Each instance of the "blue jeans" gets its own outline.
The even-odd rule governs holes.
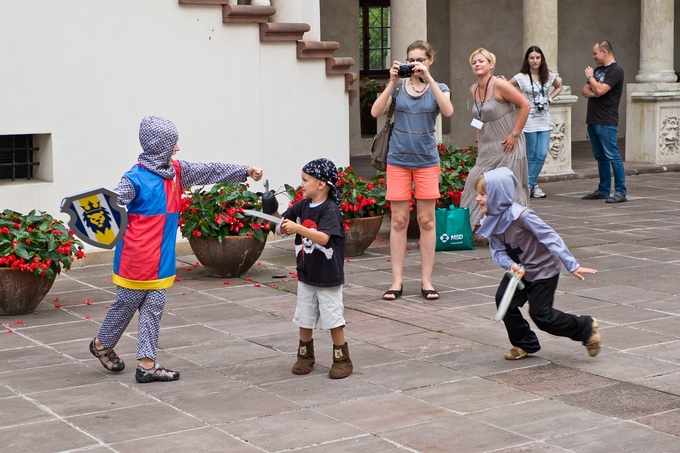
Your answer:
[[[600,182],[597,190],[604,195],[610,196],[611,184],[611,176],[613,171],[615,183],[615,192],[626,195],[625,178],[625,172],[624,167],[617,144],[617,126],[598,124],[589,124],[587,129],[590,139],[593,154],[598,163],[598,167]]]
[[[541,171],[548,152],[550,137],[550,131],[541,131],[537,132],[524,132],[526,143],[526,151],[528,167],[528,183],[530,188],[533,188],[537,183],[537,179]]]

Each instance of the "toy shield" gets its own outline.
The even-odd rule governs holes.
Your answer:
[[[91,245],[111,250],[122,238],[127,224],[127,213],[124,207],[119,206],[116,201],[119,194],[105,188],[99,188],[64,198],[61,205],[61,211],[69,214],[71,218],[68,223],[71,229],[78,238]]]

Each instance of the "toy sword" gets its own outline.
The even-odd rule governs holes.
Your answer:
[[[264,219],[273,222],[278,225],[282,222],[283,218],[274,216],[269,214],[266,214],[260,211],[258,211],[246,209],[242,212],[247,215]]]
[[[519,277],[519,273],[508,270],[505,274],[509,278],[509,282],[499,305],[497,311],[494,321],[498,322],[502,320],[508,311],[510,304],[516,291],[516,289],[523,290],[525,286]]]

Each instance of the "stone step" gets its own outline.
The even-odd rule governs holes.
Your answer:
[[[304,34],[311,29],[310,25],[303,23],[277,23],[268,22],[260,24],[260,41],[265,42],[297,41],[301,40]]]

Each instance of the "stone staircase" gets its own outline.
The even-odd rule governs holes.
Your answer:
[[[178,0],[179,4],[210,5],[222,5],[222,23],[254,23],[259,24],[259,30],[260,42],[296,42],[296,58],[301,59],[325,59],[325,70],[327,75],[344,75],[345,81],[344,88],[347,93],[350,107],[354,99],[358,97],[358,92],[352,88],[357,78],[357,74],[348,70],[356,63],[352,57],[334,57],[333,53],[340,48],[339,42],[330,41],[308,41],[302,40],[303,35],[312,28],[306,23],[281,23],[269,22],[269,18],[276,13],[276,8],[272,6],[240,5],[229,5],[227,0]]]

